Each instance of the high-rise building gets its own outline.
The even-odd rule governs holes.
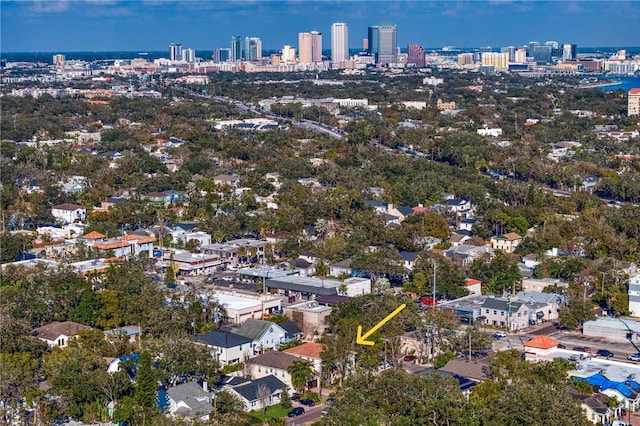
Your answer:
[[[425,59],[426,53],[424,49],[420,45],[416,44],[409,44],[407,50],[407,64],[414,64],[418,67],[425,67]]]
[[[282,61],[287,65],[295,63],[296,57],[296,50],[295,48],[288,45],[285,45],[282,50]]]
[[[525,64],[527,60],[527,50],[525,47],[521,47],[516,50],[515,54],[515,58],[514,62],[517,63],[521,64]]]
[[[509,47],[505,47],[501,48],[501,52],[504,53],[508,53],[510,62],[515,62],[516,50],[517,49],[513,46],[507,46]]]
[[[173,61],[179,61],[183,60],[182,47],[183,46],[179,43],[171,43],[170,46],[170,60]]]
[[[315,31],[311,31],[312,47],[312,63],[322,63],[322,33]]]
[[[458,63],[459,66],[462,67],[468,65],[473,65],[475,61],[474,58],[475,55],[472,53],[462,53],[457,55]]]
[[[533,46],[533,57],[535,62],[541,64],[551,63],[552,54],[553,46],[544,44],[546,45],[537,45]]]
[[[230,58],[232,62],[236,62],[241,61],[243,57],[242,52],[242,40],[241,36],[233,36],[231,39],[231,56]]]
[[[262,48],[261,39],[257,37],[245,37],[244,48],[244,59],[247,61],[259,61],[262,57]]]
[[[577,45],[575,44],[563,44],[563,50],[562,57],[563,61],[576,59],[577,55]]]
[[[481,55],[481,64],[484,66],[493,66],[496,70],[500,69],[504,70],[509,68],[509,56],[508,52],[496,53],[498,52],[483,52]]]
[[[65,55],[61,54],[57,54],[53,55],[53,65],[63,65],[66,60],[66,59]]]
[[[331,62],[334,64],[338,64],[342,61],[349,59],[348,32],[348,27],[346,23],[333,23],[331,29]]]
[[[231,54],[231,49],[229,48],[218,48],[214,49],[212,58],[213,62],[217,63],[226,62],[230,60]]]
[[[375,56],[378,54],[379,44],[379,26],[369,26],[368,29],[368,52]]]
[[[640,115],[640,88],[631,88],[628,93],[628,116],[635,116]]]
[[[479,53],[488,53],[493,51],[491,46],[482,46],[484,47],[480,47],[479,51],[481,52]]]
[[[378,56],[377,63],[382,64],[393,64],[397,63],[397,26],[394,24],[390,24],[386,25],[378,25]]]
[[[363,38],[362,43],[363,48],[362,51],[364,52],[368,52],[369,48],[369,42],[368,38]]]
[[[298,51],[299,63],[313,63],[313,47],[312,36],[310,32],[300,32],[299,35]]]
[[[182,60],[188,63],[194,63],[195,61],[195,50],[191,48],[187,48],[182,51]]]

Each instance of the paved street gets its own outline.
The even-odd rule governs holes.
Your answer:
[[[313,407],[307,407],[303,406],[306,412],[302,415],[294,418],[286,418],[285,424],[290,426],[299,425],[303,425],[312,424],[316,422],[320,419],[322,410],[325,406],[324,404],[320,404]],[[302,405],[294,403],[294,407]]]

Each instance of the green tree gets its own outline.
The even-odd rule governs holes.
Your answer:
[[[306,361],[300,361],[296,360],[287,368],[287,372],[291,375],[291,381],[294,388],[298,393],[302,393],[306,387],[308,382],[313,376],[313,368],[311,363]]]
[[[280,404],[281,404],[283,408],[288,409],[292,407],[291,397],[289,395],[289,389],[287,385],[283,383],[281,400]]]
[[[133,402],[135,406],[135,411],[136,417],[141,418],[142,424],[153,424],[153,419],[159,415],[157,404],[157,397],[156,392],[158,387],[157,382],[157,374],[153,368],[151,355],[149,351],[145,350],[139,354],[139,360],[136,372],[136,380],[133,398]]]

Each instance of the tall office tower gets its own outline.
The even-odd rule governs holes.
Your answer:
[[[490,46],[483,46],[485,47],[480,47],[480,49],[479,49],[481,53],[485,53],[492,52],[492,47]]]
[[[552,45],[537,45],[533,47],[533,57],[535,62],[541,64],[551,63],[552,53]]]
[[[481,64],[487,66],[492,66],[497,69],[509,69],[509,56],[508,52],[496,53],[498,52],[483,52],[481,55]]]
[[[243,57],[242,52],[242,40],[240,36],[233,36],[231,39],[231,58],[230,58],[232,62],[236,62],[241,61]]]
[[[182,60],[189,63],[194,63],[195,61],[195,50],[191,48],[187,48],[189,49],[184,49],[182,52]]]
[[[65,55],[61,54],[57,54],[53,55],[53,65],[63,65],[66,60],[66,59]]]
[[[393,23],[388,25],[379,25],[378,28],[379,35],[378,54],[378,58],[377,63],[382,64],[393,64],[397,63],[397,26]]]
[[[407,51],[408,52],[407,61],[408,64],[414,64],[418,67],[425,67],[425,59],[426,53],[424,49],[420,45],[416,44],[409,44]]]
[[[534,55],[533,56],[534,47],[537,46],[541,45],[542,44],[536,41],[530,41],[527,45],[527,55],[533,57]]]
[[[572,60],[576,59],[577,55],[577,45],[575,44],[563,44],[563,49],[562,58],[564,61],[568,60]]]
[[[244,57],[246,61],[259,61],[262,57],[262,50],[261,39],[257,37],[246,37],[245,40]]]
[[[346,23],[333,23],[331,29],[331,62],[334,64],[338,64],[342,61],[349,60],[348,31],[348,27]]]
[[[369,48],[368,38],[364,38],[362,41],[363,45],[362,43],[363,48],[363,52],[368,52]]]
[[[457,58],[458,60],[458,65],[462,67],[466,65],[473,65],[474,63],[474,56],[476,56],[472,53],[461,53],[463,54],[458,54]]]
[[[296,50],[295,48],[288,45],[285,45],[282,50],[282,61],[286,64],[291,64],[295,63],[296,57]]]
[[[312,49],[312,62],[317,63],[322,63],[322,33],[315,31],[311,31]]]
[[[171,43],[170,46],[170,60],[173,61],[181,61],[183,57],[182,54],[182,45],[178,43]]]
[[[375,56],[378,54],[379,44],[379,26],[369,26],[368,29],[368,48],[367,52]]]
[[[298,51],[299,63],[312,63],[313,55],[312,56],[313,50],[312,35],[308,32],[300,32],[299,35]]]
[[[515,62],[516,50],[517,49],[513,46],[507,46],[509,47],[505,47],[501,48],[501,52],[504,53],[508,53],[510,62]]]
[[[545,45],[553,47],[551,48],[553,49],[558,49],[559,47],[559,43],[556,41],[548,41],[544,43]]]
[[[216,48],[213,52],[213,62],[217,63],[226,62],[230,60],[231,54],[231,49],[227,48]]]
[[[522,64],[526,63],[527,59],[527,50],[525,47],[521,47],[516,50],[515,54],[515,58],[514,62],[517,63]]]
[[[631,88],[628,93],[628,116],[635,116],[640,115],[640,88]]]

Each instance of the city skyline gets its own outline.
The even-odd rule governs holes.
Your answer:
[[[165,50],[173,41],[200,51],[229,46],[231,35],[260,37],[263,49],[280,49],[285,45],[296,45],[299,33],[313,31],[330,34],[332,22],[345,22],[349,28],[349,48],[360,48],[370,25],[397,24],[397,45],[403,47],[413,43],[428,47],[449,45],[458,47],[522,45],[534,40],[544,43],[549,40],[576,44],[580,47],[621,46],[639,46],[640,2],[572,2],[568,1],[526,2],[502,0],[470,2],[430,2],[412,1],[404,2],[264,1],[240,2],[218,1],[3,1],[0,15],[2,23],[0,30],[3,52],[98,51],[131,50]],[[323,37],[323,50],[331,47],[331,37]]]

